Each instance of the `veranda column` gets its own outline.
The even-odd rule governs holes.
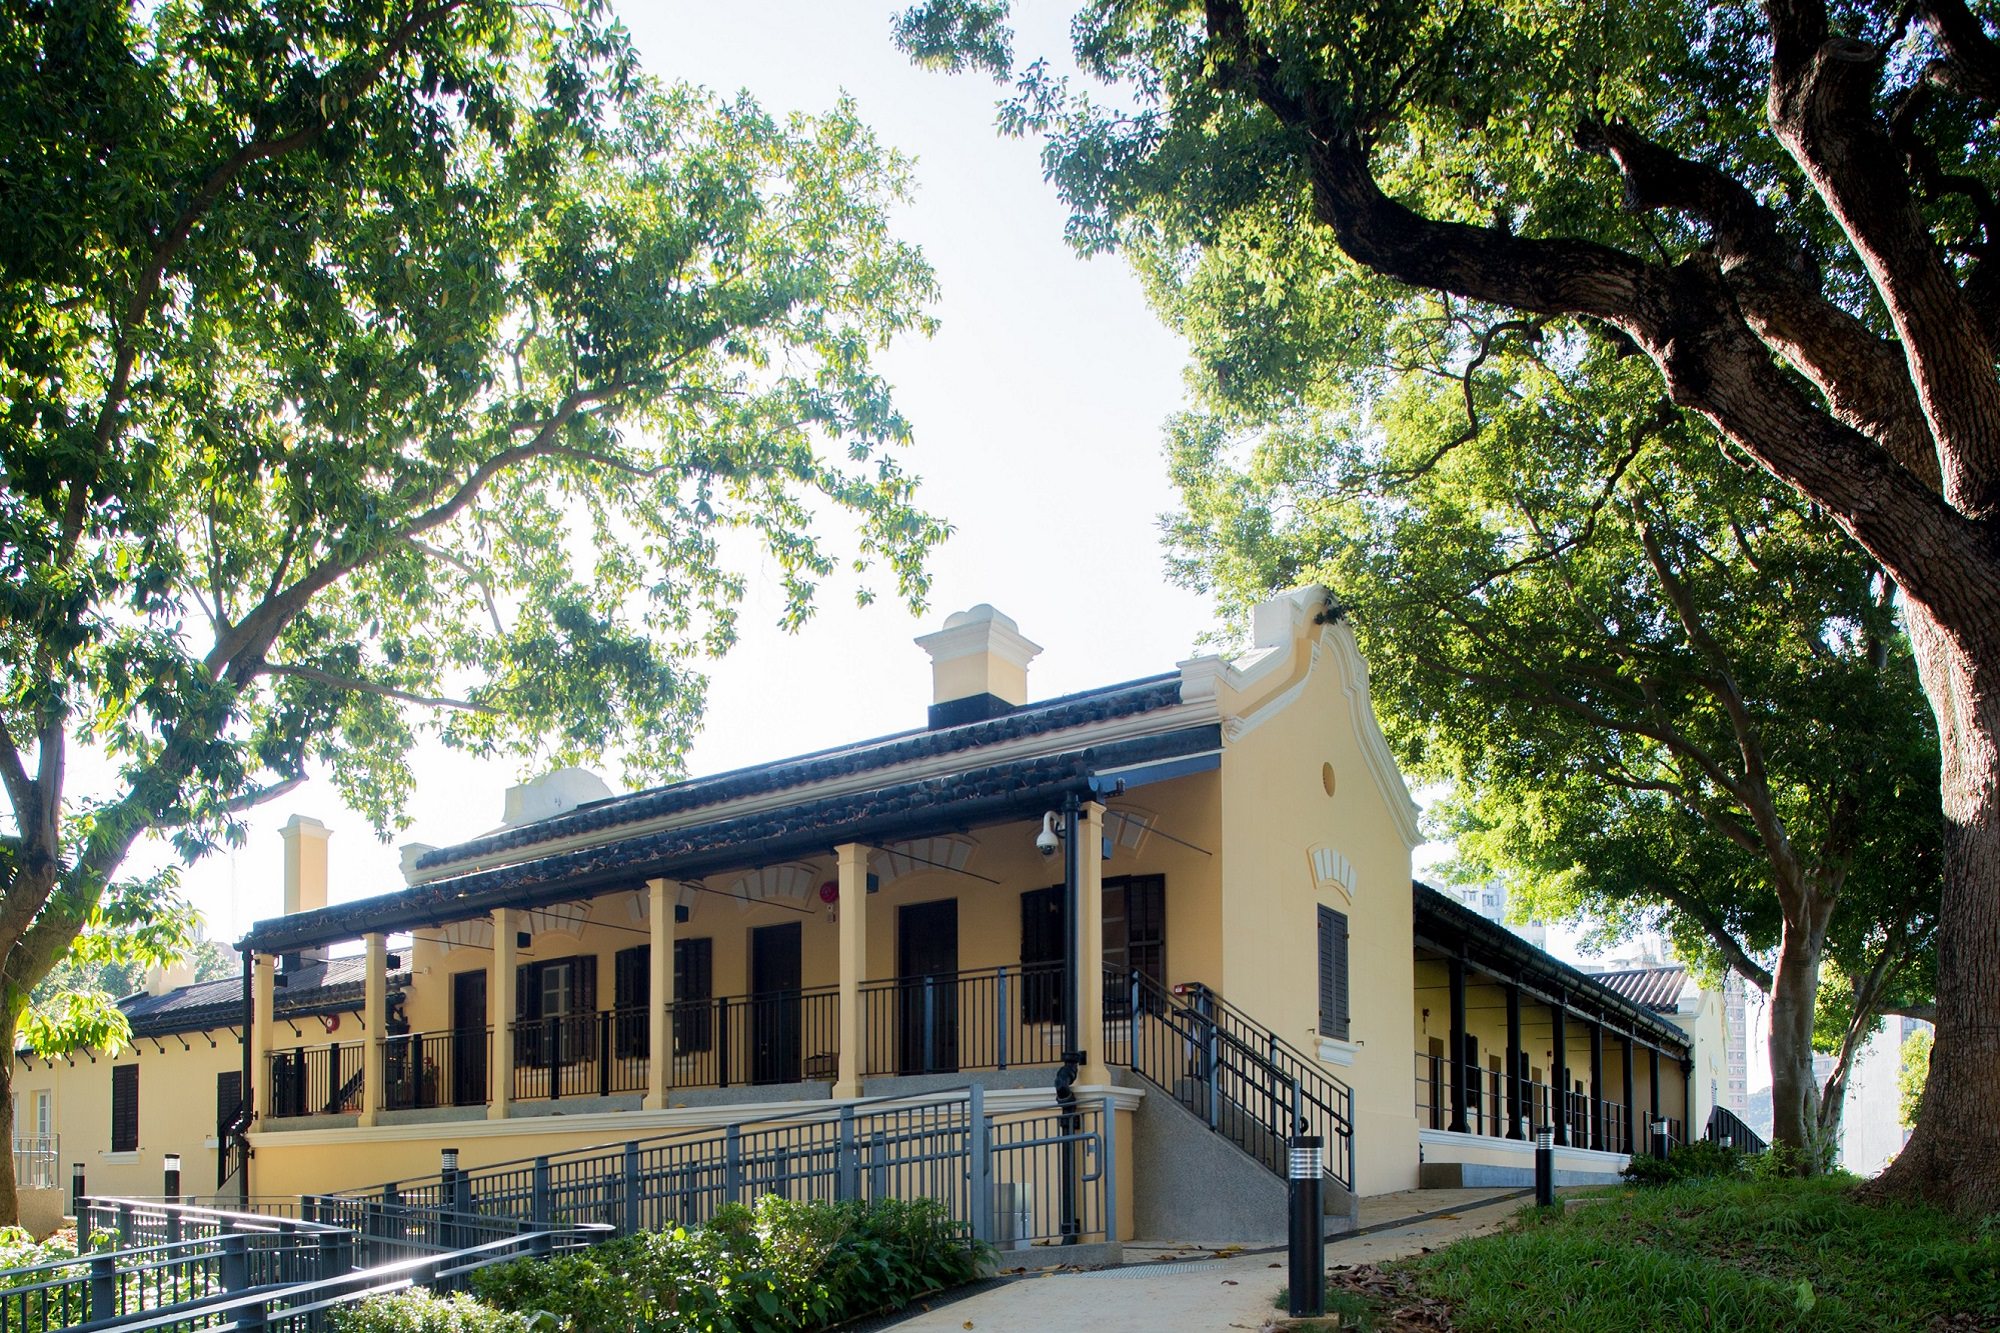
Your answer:
[[[376,932],[364,936],[364,1002],[363,1023],[366,1039],[360,1095],[361,1104],[356,1123],[361,1126],[375,1125],[386,1084],[385,1074],[387,1002],[386,998],[387,968],[386,935]]]
[[[869,848],[850,842],[837,847],[838,885],[838,1035],[837,1078],[831,1095],[835,1098],[855,1098],[861,1095],[865,1053],[861,987],[867,973],[867,885]]]
[[[245,1088],[243,1096],[254,1099],[247,1108],[253,1115],[269,1111],[271,1074],[269,1056],[274,1046],[275,958],[269,954],[259,954],[255,956],[252,982],[252,1018],[246,1037],[250,1047],[251,1086]],[[256,1099],[261,1088],[261,1106]]]
[[[492,1081],[488,1099],[488,1117],[496,1120],[508,1118],[511,1108],[516,1046],[512,1026],[517,1009],[517,934],[520,918],[516,909],[498,908],[491,913],[493,941],[488,987],[493,1003],[491,1026],[493,1045],[490,1062]]]
[[[1551,1070],[1548,1075],[1551,1089],[1552,1116],[1554,1133],[1553,1143],[1557,1146],[1570,1146],[1570,1091],[1567,1062],[1566,1008],[1560,996],[1550,1005],[1553,1033]]]
[[[1081,1084],[1108,1085],[1112,1080],[1104,1055],[1104,970],[1102,850],[1104,805],[1088,801],[1079,808],[1078,844],[1074,851],[1078,869],[1078,919],[1074,924],[1077,931],[1079,968],[1077,991],[1079,1006],[1079,1041],[1086,1057],[1079,1074]]]
[[[648,1027],[649,1041],[648,1085],[644,1108],[656,1110],[667,1108],[673,1055],[672,1015],[675,1002],[673,956],[677,922],[677,894],[665,878],[648,880],[648,902],[650,934]]]
[[[1649,1045],[1647,1049],[1650,1111],[1649,1128],[1649,1143],[1651,1134],[1651,1124],[1660,1118],[1661,1105],[1659,1079],[1660,1078],[1659,1049]]]
[[[1593,1021],[1589,1026],[1590,1085],[1589,1106],[1589,1148],[1602,1151],[1605,1147],[1603,1116],[1603,1055],[1602,1024]]]
[[[1505,987],[1507,1032],[1507,1071],[1506,1075],[1508,1127],[1506,1137],[1518,1140],[1524,1137],[1521,1122],[1525,1113],[1526,1092],[1521,1035],[1520,993],[1518,984],[1509,984]]]
[[[1633,1039],[1627,1034],[1621,1038],[1622,1082],[1624,1113],[1623,1151],[1629,1155],[1636,1151],[1634,1119],[1636,1108],[1635,1103],[1633,1057]]]
[[[1448,960],[1449,1044],[1448,1061],[1451,1079],[1451,1118],[1447,1128],[1454,1132],[1469,1132],[1468,1114],[1468,1067],[1466,1057],[1467,1040],[1465,1010],[1465,967],[1462,959],[1454,957]]]

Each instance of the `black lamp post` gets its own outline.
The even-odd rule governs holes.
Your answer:
[[[1289,1236],[1289,1313],[1294,1317],[1318,1317],[1325,1312],[1325,1244],[1322,1190],[1323,1170],[1323,1140],[1317,1136],[1294,1136],[1288,1154],[1290,1197]]]

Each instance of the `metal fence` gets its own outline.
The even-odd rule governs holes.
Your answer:
[[[992,967],[917,977],[880,979],[860,985],[863,1077],[1006,1069],[1011,1065],[1060,1064],[1064,1044],[1062,968],[1060,964]]]
[[[989,1113],[978,1086],[915,1098],[893,1098],[773,1113],[754,1122],[669,1135],[391,1183],[341,1195],[308,1198],[313,1217],[356,1218],[369,1206],[413,1216],[480,1216],[542,1227],[589,1222],[625,1232],[704,1224],[724,1203],[748,1204],[767,1194],[804,1201],[936,1198],[973,1236],[1008,1246],[1105,1239],[1116,1235],[1115,1116],[1101,1100],[1064,1108]]]
[[[362,1041],[274,1051],[268,1055],[267,1113],[275,1118],[358,1112],[361,1108],[362,1077],[367,1046]]]
[[[1518,1137],[1531,1139],[1535,1128],[1555,1126],[1560,1116],[1561,1141],[1567,1146],[1617,1152],[1651,1152],[1648,1126],[1657,1122],[1667,1125],[1670,1142],[1681,1143],[1684,1126],[1677,1118],[1659,1117],[1627,1107],[1623,1101],[1595,1100],[1587,1091],[1565,1090],[1537,1080],[1524,1081],[1523,1118],[1530,1122]],[[1467,1134],[1499,1138],[1515,1136],[1508,1114],[1508,1092],[1505,1071],[1488,1068],[1472,1070],[1467,1086],[1464,1119]],[[1449,1130],[1453,1121],[1452,1066],[1444,1054],[1416,1052],[1416,1111],[1420,1125],[1436,1130]],[[1626,1135],[1629,1119],[1633,1136],[1629,1148]]]

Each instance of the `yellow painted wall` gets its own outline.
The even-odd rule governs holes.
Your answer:
[[[1352,1065],[1327,1067],[1354,1092],[1358,1190],[1365,1195],[1415,1187],[1418,1163],[1405,1006],[1412,986],[1411,853],[1374,775],[1353,717],[1354,665],[1350,631],[1337,624],[1296,645],[1284,672],[1260,699],[1223,699],[1244,726],[1226,725],[1221,808],[1224,892],[1222,993],[1233,1003],[1309,1054],[1318,1049],[1317,908],[1322,902],[1349,917]],[[1317,887],[1309,854],[1322,843],[1337,850],[1354,869],[1354,892]]]
[[[218,1152],[213,1145],[217,1107],[217,1075],[240,1068],[242,1046],[227,1029],[207,1034],[186,1034],[187,1050],[179,1037],[163,1037],[159,1047],[148,1037],[115,1056],[81,1054],[48,1062],[16,1059],[14,1089],[26,1109],[37,1089],[53,1091],[54,1129],[60,1140],[59,1187],[67,1196],[73,1163],[83,1164],[90,1193],[153,1196],[162,1193],[165,1153],[181,1155],[183,1192],[192,1195],[214,1192]],[[112,1068],[135,1063],[139,1066],[139,1147],[135,1153],[111,1153],[110,1115]]]

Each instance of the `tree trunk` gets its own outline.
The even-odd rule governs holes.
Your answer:
[[[2000,1210],[2000,1024],[2000,625],[1943,628],[1927,608],[1912,599],[1905,608],[1916,660],[1939,724],[1945,828],[1945,874],[1938,934],[1936,1034],[1921,1113],[1909,1144],[1872,1187],[1881,1195],[1936,1203],[1972,1217]]]
[[[1802,1165],[1817,1162],[1818,1090],[1813,1077],[1813,1034],[1821,940],[1809,911],[1788,912],[1772,986],[1770,1053],[1772,1074],[1773,1141],[1796,1152]]]
[[[18,1024],[4,1006],[0,1006],[0,1041],[4,1042],[5,1059],[0,1063],[0,1095],[0,1133],[10,1150],[4,1155],[5,1163],[0,1169],[0,1225],[10,1226],[19,1225],[19,1205],[12,1147],[15,1130],[14,1098],[12,1080],[18,1057],[13,1054],[16,1049]]]

